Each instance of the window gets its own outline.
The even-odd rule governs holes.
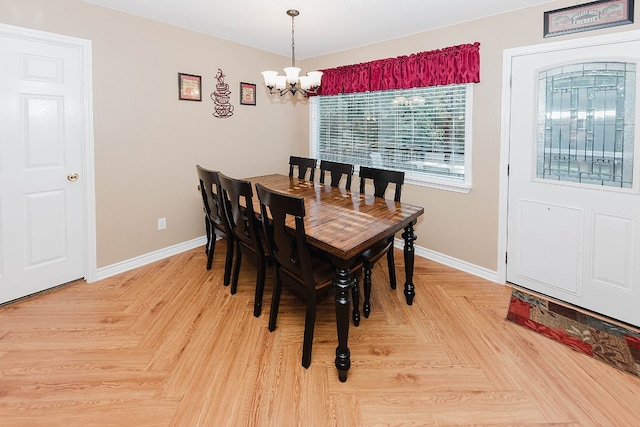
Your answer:
[[[471,125],[472,84],[464,84],[408,89],[321,96],[311,98],[310,121],[310,153],[318,159],[343,162],[352,164],[404,171],[407,182],[464,192],[471,188]]]

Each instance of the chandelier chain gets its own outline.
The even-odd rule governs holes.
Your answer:
[[[291,66],[294,67],[295,65],[295,48],[294,29],[294,23],[295,15],[292,14],[291,19],[292,19],[291,34],[291,38],[292,58],[292,62]]]

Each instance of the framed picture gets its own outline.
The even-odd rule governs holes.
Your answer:
[[[182,73],[178,73],[179,81],[179,100],[201,101],[201,76],[189,74]]]
[[[549,37],[590,30],[633,23],[634,13],[634,0],[599,0],[583,4],[550,11],[544,13],[544,38]]]
[[[256,105],[256,84],[241,82],[240,85],[240,105]]]

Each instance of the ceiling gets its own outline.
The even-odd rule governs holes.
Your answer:
[[[398,0],[394,1],[384,0],[213,0],[83,0],[91,3],[137,15],[289,57],[291,53],[291,18],[285,13],[289,9],[297,9],[301,14],[295,18],[295,47],[296,59],[304,59],[354,48],[496,14],[550,2],[554,0]]]

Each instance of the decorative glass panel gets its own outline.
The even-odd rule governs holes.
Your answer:
[[[539,73],[536,159],[536,178],[611,187],[632,188],[634,137],[636,67],[634,63],[611,62],[592,62],[555,67]]]

